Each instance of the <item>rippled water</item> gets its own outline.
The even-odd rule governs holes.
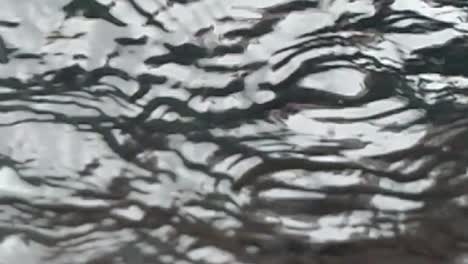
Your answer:
[[[164,0],[4,0],[0,13],[0,152],[1,226],[0,263],[50,264],[242,263],[389,263],[468,263],[468,114],[468,2],[457,0]]]

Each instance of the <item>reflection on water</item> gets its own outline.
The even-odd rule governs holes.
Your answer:
[[[0,190],[1,263],[102,263],[425,263],[467,263],[468,259],[468,171],[468,115],[468,67],[468,3],[454,0],[336,0],[332,1],[156,0],[5,0],[0,15],[0,159]]]

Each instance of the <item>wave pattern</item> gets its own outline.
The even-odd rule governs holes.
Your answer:
[[[0,121],[1,187],[0,226],[3,230],[0,263],[244,263],[464,263],[468,251],[467,204],[468,119],[466,115],[468,78],[467,59],[468,6],[464,1],[346,0],[317,1],[307,0],[270,1],[158,0],[71,0],[23,1],[3,0],[8,2],[0,12]]]

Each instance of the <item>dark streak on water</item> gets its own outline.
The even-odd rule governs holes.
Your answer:
[[[74,0],[22,1],[4,0],[0,18],[0,157],[3,166],[0,172],[0,263],[85,263],[89,264],[126,263],[422,263],[468,263],[468,171],[468,130],[467,3],[453,0],[400,0],[268,1]]]

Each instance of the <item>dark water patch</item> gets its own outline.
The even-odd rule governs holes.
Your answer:
[[[14,22],[10,21],[0,20],[0,26],[4,27],[13,28],[18,27],[19,25],[19,23],[18,22]]]
[[[110,12],[110,10],[113,6],[112,4],[104,5],[96,1],[90,0],[79,1],[77,0],[73,0],[67,5],[63,7],[63,11],[64,11],[67,17],[70,17],[82,15],[87,18],[94,19],[102,19],[108,21],[108,22],[121,27],[126,26],[126,24],[113,16]]]
[[[148,39],[147,36],[143,36],[143,37],[137,39],[127,38],[118,38],[114,40],[118,43],[118,44],[127,46],[128,45],[142,45],[146,44]]]

